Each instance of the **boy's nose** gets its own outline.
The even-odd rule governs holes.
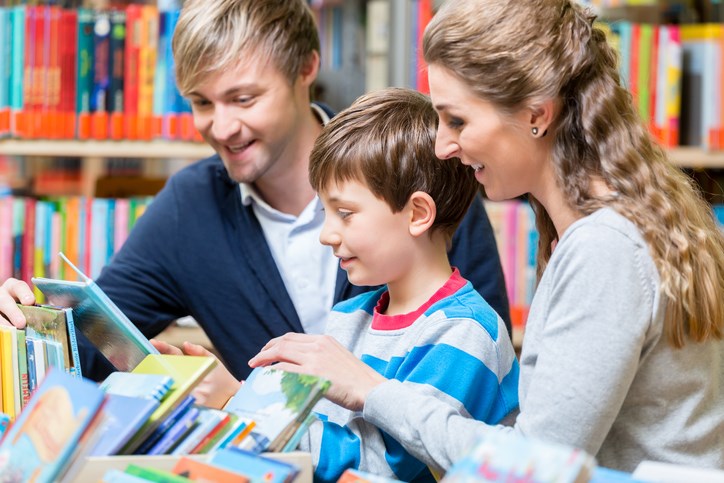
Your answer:
[[[213,118],[213,123],[211,127],[212,136],[216,139],[222,141],[230,139],[240,132],[241,128],[241,120],[236,117],[232,116],[225,110],[221,109],[216,111]]]

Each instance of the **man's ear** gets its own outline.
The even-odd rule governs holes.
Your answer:
[[[311,86],[317,78],[319,72],[320,60],[320,54],[316,51],[312,51],[302,66],[298,79],[306,87]]]
[[[424,192],[416,191],[410,197],[408,204],[410,215],[409,229],[410,233],[413,237],[417,237],[427,232],[433,226],[436,216],[436,204],[430,195]]]

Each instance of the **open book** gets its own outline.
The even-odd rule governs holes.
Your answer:
[[[126,372],[131,371],[149,354],[158,354],[158,352],[147,339],[95,283],[66,258],[64,254],[60,253],[61,258],[78,274],[80,281],[73,281],[42,278],[32,278],[32,282],[46,297],[52,305],[72,308],[75,327],[82,332],[118,370]]]

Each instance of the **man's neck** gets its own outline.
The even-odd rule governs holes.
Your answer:
[[[296,138],[291,141],[282,155],[289,157],[288,161],[283,163],[277,162],[277,167],[284,166],[280,169],[271,170],[253,184],[259,195],[272,207],[280,212],[298,216],[314,198],[316,194],[309,183],[308,173],[309,165],[309,157],[314,143],[321,131],[322,127],[316,114],[310,109],[299,128]]]

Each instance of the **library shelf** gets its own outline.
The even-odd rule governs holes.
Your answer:
[[[30,140],[6,139],[0,141],[0,155],[54,157],[52,156],[94,158],[157,158],[200,159],[210,156],[215,152],[207,143],[166,141],[161,140],[153,141],[103,141],[89,140],[85,141],[77,140]]]

